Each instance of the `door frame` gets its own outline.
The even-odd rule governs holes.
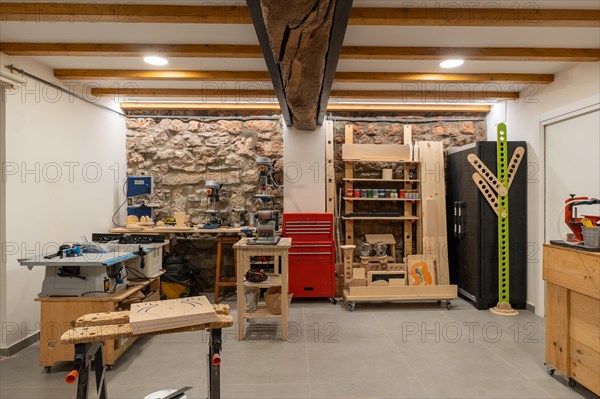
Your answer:
[[[542,196],[543,202],[542,206],[538,208],[538,216],[540,221],[538,233],[540,238],[538,245],[540,257],[543,265],[543,245],[546,241],[546,128],[550,125],[558,123],[600,110],[600,98],[597,96],[593,96],[541,114],[540,113],[539,122],[540,156],[540,182],[542,189]],[[536,314],[540,316],[545,316],[546,285],[542,277],[542,268],[539,268],[536,278],[540,289],[537,290],[536,307]]]

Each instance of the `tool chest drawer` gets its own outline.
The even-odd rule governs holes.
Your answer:
[[[335,255],[333,221],[333,215],[328,213],[284,213],[283,218],[283,236],[292,238],[292,246],[289,250],[289,277],[290,291],[297,297],[333,297],[335,293]]]

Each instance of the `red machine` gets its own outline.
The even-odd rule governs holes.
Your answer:
[[[333,215],[329,213],[283,213],[283,237],[292,237],[292,246],[289,251],[289,290],[296,297],[326,297],[333,298],[335,294],[335,253]]]
[[[576,239],[571,242],[583,242],[582,229],[582,219],[589,219],[594,226],[600,220],[600,216],[582,215],[582,217],[577,217],[577,206],[586,205],[591,205],[600,204],[600,199],[585,197],[575,197],[575,194],[570,194],[570,198],[565,201],[565,222],[574,234]]]

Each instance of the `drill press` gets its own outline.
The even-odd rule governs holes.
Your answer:
[[[217,209],[217,204],[220,198],[220,191],[224,183],[210,180],[205,182],[205,187],[207,191],[208,205],[208,210],[205,211],[205,215],[209,216],[209,221],[202,228],[209,229],[213,229],[221,227],[221,220],[217,217],[219,213]]]
[[[255,239],[250,241],[250,244],[275,245],[279,242],[280,238],[276,233],[279,229],[279,211],[269,208],[268,204],[273,201],[273,196],[270,192],[270,189],[279,187],[275,182],[272,176],[274,165],[276,161],[274,161],[267,157],[257,157],[256,160],[259,170],[259,193],[253,197],[262,201],[262,208],[256,212],[257,236]]]

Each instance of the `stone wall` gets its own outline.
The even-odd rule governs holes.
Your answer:
[[[223,212],[221,217],[229,217],[228,211],[233,208],[255,210],[259,204],[251,198],[258,193],[258,173],[255,161],[256,156],[266,156],[277,160],[276,168],[282,169],[283,142],[282,137],[282,126],[280,120],[239,120],[219,119],[135,118],[129,117],[127,121],[127,143],[128,175],[146,174],[154,177],[155,193],[149,200],[158,205],[155,214],[158,219],[162,219],[178,211],[184,211],[191,215],[191,223],[203,225],[208,204],[204,185],[207,180],[216,180],[224,183],[219,209]],[[282,209],[282,189],[276,199],[277,208]],[[275,177],[281,183],[282,173],[276,173]]]
[[[341,151],[345,138],[345,127],[349,124],[354,126],[354,132],[353,139],[355,144],[403,144],[404,125],[411,124],[413,141],[443,141],[445,149],[460,146],[487,139],[485,115],[479,114],[461,114],[439,115],[421,114],[419,115],[395,115],[399,121],[404,120],[411,121],[406,123],[400,122],[369,121],[367,122],[339,121],[334,122],[335,151],[336,157],[335,167],[337,188],[343,190],[344,165],[341,155]],[[357,251],[364,238],[364,234],[392,233],[397,241],[396,253],[402,253],[403,243],[402,237],[403,222],[385,221],[354,221],[354,234]],[[357,163],[355,167],[355,175],[367,178],[380,178],[382,168],[394,168],[396,164],[368,163]],[[385,211],[397,206],[394,202],[389,203],[364,201],[355,201],[354,212]],[[356,188],[395,188],[386,183],[355,183]]]
[[[184,211],[191,215],[191,222],[195,224],[205,224],[204,211],[209,207],[204,186],[206,180],[218,180],[224,183],[219,208],[222,212],[220,217],[239,220],[237,214],[231,215],[228,211],[242,208],[254,211],[260,204],[251,198],[258,193],[258,174],[255,158],[261,155],[277,160],[275,179],[282,184],[283,154],[282,125],[278,117],[274,120],[265,120],[256,115],[239,118],[248,120],[220,119],[194,118],[179,118],[175,115],[165,118],[165,113],[159,112],[156,118],[127,118],[127,174],[132,175],[148,174],[154,177],[155,193],[149,200],[159,206],[155,211],[156,220],[163,219],[177,211]],[[180,237],[173,244],[171,253],[185,256],[196,273],[200,283],[193,288],[193,293],[198,294],[214,286],[216,255],[216,243],[213,236],[193,237]],[[233,252],[227,248],[223,254],[223,274],[233,276]],[[283,211],[282,187],[275,199],[275,208]]]

